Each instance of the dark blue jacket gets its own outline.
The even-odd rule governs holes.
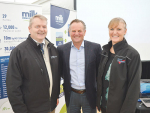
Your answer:
[[[85,59],[85,79],[86,95],[88,100],[91,107],[91,108],[95,108],[96,106],[96,79],[98,72],[98,67],[100,60],[100,58],[101,48],[99,44],[93,43],[88,41],[84,41]],[[63,84],[65,95],[66,104],[67,106],[69,105],[71,89],[71,85],[70,80],[71,80],[70,69],[69,60],[70,58],[71,42],[68,43],[61,46],[57,46],[59,47],[57,48],[59,53],[61,66],[61,74],[64,79],[64,84]]]

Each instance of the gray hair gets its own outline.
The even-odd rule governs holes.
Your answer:
[[[45,16],[38,14],[36,15],[34,15],[34,16],[30,18],[29,23],[29,27],[31,27],[34,19],[37,18],[42,19],[40,20],[45,20],[47,23],[47,18]]]
[[[83,24],[84,28],[84,30],[86,30],[86,26],[84,22],[83,21],[78,19],[73,19],[75,20],[72,20],[70,24],[69,29],[70,31],[70,28],[71,24],[76,23],[80,23],[81,22]]]

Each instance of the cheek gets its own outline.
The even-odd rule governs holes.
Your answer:
[[[80,36],[84,36],[84,33],[79,33]]]
[[[111,37],[112,33],[113,32],[109,32],[109,36]]]
[[[120,33],[120,37],[119,35],[121,41],[122,39],[123,41],[124,33]]]
[[[120,34],[123,38],[125,34],[125,32],[120,32]]]
[[[45,30],[45,34],[47,34],[47,30]]]
[[[110,35],[114,32],[110,30],[109,32],[109,36]]]
[[[37,33],[38,31],[39,30],[35,29],[30,32],[34,33]]]
[[[74,33],[69,34],[72,36],[73,36],[76,34]]]
[[[45,29],[45,32],[47,32],[47,29]]]

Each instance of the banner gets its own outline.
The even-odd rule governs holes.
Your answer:
[[[76,19],[76,11],[72,11],[67,9],[52,5],[51,6],[50,10],[51,10],[50,20],[51,22],[50,21],[51,25],[51,41],[56,45],[54,46],[58,46],[70,41],[71,41],[71,39],[68,31],[69,25],[72,20]]]
[[[12,109],[7,97],[6,80],[7,67],[8,65],[10,52],[19,44],[25,40],[26,40],[27,37],[29,33],[28,28],[29,23],[29,19],[33,16],[37,14],[42,14],[42,7],[40,6],[35,5],[21,4],[4,2],[0,2],[0,113],[13,113]]]
[[[52,5],[51,6],[50,11],[51,11],[50,15],[51,35],[51,40],[53,44],[54,42],[55,46],[58,46],[64,44],[70,41],[71,41],[71,40],[68,30],[70,23],[72,20],[76,19],[76,11],[72,11],[67,9]],[[56,109],[56,113],[67,113],[66,111],[66,107],[65,103],[64,94],[62,83],[63,83],[63,79],[61,80],[60,93],[59,100],[59,104]]]

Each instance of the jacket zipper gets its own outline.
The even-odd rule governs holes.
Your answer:
[[[108,89],[108,94],[107,105],[108,105],[109,94],[109,90]],[[110,77],[112,76],[109,76],[109,89],[110,87]],[[113,59],[111,64],[112,64],[113,64],[113,61],[115,60]],[[111,66],[111,70],[112,69],[112,65]],[[110,69],[110,73],[111,75],[111,71]],[[115,57],[114,58],[117,56],[115,54]],[[107,108],[106,111],[107,113]]]
[[[40,65],[37,59],[35,59],[41,71],[42,76],[43,74],[43,70]]]
[[[108,56],[105,55],[105,56],[107,59],[105,60],[104,65],[102,70],[103,70],[101,77],[102,77],[104,72],[104,68],[106,65],[107,60],[108,62]],[[101,97],[100,98],[101,100]],[[100,106],[101,106],[101,105],[100,104]]]

